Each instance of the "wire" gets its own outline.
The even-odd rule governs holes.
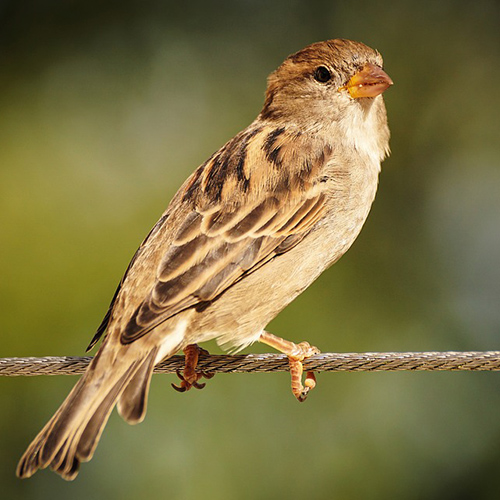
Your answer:
[[[491,371],[500,370],[500,351],[462,352],[449,351],[444,352],[334,353],[322,353],[304,360],[304,370],[317,372],[328,371],[334,372],[357,371]],[[280,354],[218,355],[205,355],[201,354],[196,371],[215,373],[236,373],[289,371],[287,356]],[[74,375],[82,374],[93,357],[49,357],[0,358],[0,376]],[[173,356],[155,366],[154,373],[173,373],[184,368],[184,356]]]

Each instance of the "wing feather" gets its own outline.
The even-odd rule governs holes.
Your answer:
[[[205,306],[216,299],[234,284],[278,256],[287,252],[301,241],[321,217],[325,209],[325,185],[318,180],[318,172],[328,156],[322,150],[315,161],[303,162],[303,168],[286,168],[287,162],[299,162],[296,153],[287,154],[285,132],[279,134],[283,142],[275,160],[266,153],[270,135],[259,130],[250,130],[247,134],[261,145],[259,152],[247,152],[248,140],[244,134],[239,136],[236,144],[229,142],[224,148],[235,148],[236,153],[220,151],[196,171],[170,204],[178,211],[164,221],[165,227],[154,231],[157,238],[150,246],[155,248],[149,253],[159,256],[154,278],[142,297],[136,300],[128,320],[122,330],[121,341],[126,344],[135,341],[169,318],[188,308]],[[221,180],[234,183],[236,193],[226,196],[224,187],[213,185]],[[168,232],[174,235],[165,243],[163,239]]]

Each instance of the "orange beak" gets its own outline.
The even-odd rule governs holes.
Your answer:
[[[356,99],[364,97],[375,97],[381,94],[391,86],[393,82],[389,76],[378,66],[367,62],[364,67],[351,78],[346,85],[340,88],[339,90],[347,89],[352,98]]]

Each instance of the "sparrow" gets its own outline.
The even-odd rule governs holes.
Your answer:
[[[218,150],[186,180],[132,258],[89,349],[104,337],[98,352],[64,402],[24,453],[17,467],[17,475],[24,479],[49,466],[68,481],[76,478],[80,463],[91,459],[113,407],[130,425],[144,420],[149,387],[155,365],[183,349],[186,363],[179,391],[202,386],[196,364],[201,350],[196,344],[216,338],[221,347],[237,351],[259,340],[289,356],[293,394],[301,401],[315,384],[314,374],[308,373],[302,385],[302,360],[320,351],[306,342],[295,344],[264,331],[267,324],[286,306],[347,251],[359,233],[367,217],[376,192],[381,163],[389,153],[389,131],[382,93],[393,83],[384,70],[381,54],[361,43],[341,38],[312,44],[289,56],[269,77],[263,109],[254,121]]]

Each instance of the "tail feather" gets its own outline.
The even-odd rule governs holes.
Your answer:
[[[86,412],[85,417],[81,419],[81,423],[72,431],[57,453],[50,464],[51,468],[57,472],[63,477],[68,480],[74,479],[78,472],[80,463],[91,459],[103,430],[118,397],[129,377],[129,372],[126,372],[114,385],[97,408]]]
[[[59,474],[65,479],[69,481],[75,479],[78,474],[80,466],[80,462],[77,458],[73,457],[70,458],[68,454],[66,457],[57,468],[52,466],[51,466],[53,470]]]
[[[67,440],[56,454],[54,458],[50,464],[51,469],[55,471],[61,475],[64,479],[68,480],[72,480],[77,476],[80,465],[80,461],[74,456],[70,456],[67,452]]]
[[[122,377],[115,385],[93,414],[84,429],[76,444],[75,454],[81,462],[85,462],[91,460],[105,426],[114,407],[117,401],[130,379],[130,374],[126,373]]]
[[[136,417],[144,416],[146,400],[157,349],[153,348],[142,361],[133,361],[119,370],[110,369],[109,359],[106,363],[106,367],[100,370],[96,365],[100,357],[98,353],[84,375],[75,386],[58,410],[30,445],[19,462],[16,473],[21,478],[30,477],[38,470],[49,466],[67,480],[73,480],[78,473],[80,462],[91,460],[105,425],[116,403],[124,391],[128,391],[126,416],[126,421],[140,421]],[[131,383],[134,390],[127,390]],[[139,404],[137,410],[133,407],[135,403]]]
[[[44,430],[47,430],[43,436],[43,429],[35,441],[40,441],[41,445],[38,454],[38,458],[41,468],[46,467],[54,458],[56,454],[63,449],[67,441],[68,436],[75,424],[75,420],[81,417],[80,412],[86,407],[83,400],[86,395],[89,400],[87,385],[88,374],[85,374],[78,382],[59,409],[46,426]]]
[[[141,365],[134,376],[130,381],[118,400],[117,408],[122,418],[130,424],[135,424],[143,421],[146,413],[147,399],[150,383],[158,349],[153,349],[149,355]]]
[[[60,422],[71,403],[83,387],[87,374],[85,374],[78,382],[72,390],[64,402],[45,426],[39,433],[26,450],[19,462],[16,471],[17,476],[21,478],[26,478],[30,477],[39,469],[47,467],[56,455],[60,456],[66,440],[58,432],[58,428],[54,433],[54,428],[58,422],[60,427]],[[53,437],[59,436],[57,442]]]

